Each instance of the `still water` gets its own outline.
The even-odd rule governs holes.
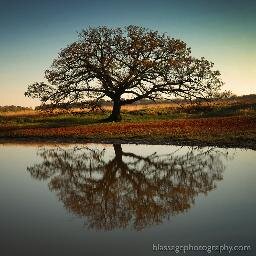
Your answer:
[[[0,256],[43,255],[226,255],[256,255],[256,205],[255,201],[256,191],[256,170],[255,166],[256,152],[252,150],[186,147],[164,145],[99,145],[95,144],[49,145],[21,145],[5,144],[0,146]],[[232,252],[228,254],[226,250],[221,254],[217,251],[200,251],[178,252],[181,245],[191,246],[247,246],[251,246],[249,251]]]

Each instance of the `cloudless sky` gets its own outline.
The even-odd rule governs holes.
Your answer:
[[[40,1],[36,0],[0,0],[0,105],[12,105],[35,106],[39,102],[23,97],[28,84],[38,81],[44,81],[44,70],[50,66],[53,59],[61,49],[77,39],[77,32],[89,26],[96,26],[105,25],[115,27],[133,24],[165,32],[171,36],[185,41],[192,49],[192,55],[198,57],[203,56],[215,63],[215,68],[221,71],[225,85],[224,89],[232,90],[237,95],[256,93],[256,1],[250,0],[217,0],[213,1],[201,0],[132,0],[126,1],[118,0],[75,0],[71,1],[49,0]]]

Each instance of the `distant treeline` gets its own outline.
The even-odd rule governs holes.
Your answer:
[[[56,105],[54,104],[45,104],[40,106],[36,106],[35,109],[36,110],[44,110],[58,108],[68,109],[81,108],[88,108],[86,107],[92,108],[90,107],[98,108],[106,106],[112,106],[112,101],[103,99],[94,104],[93,102],[88,104],[86,103],[72,103],[66,104],[64,103]],[[154,102],[151,100],[145,99],[143,99],[129,105],[142,105],[153,104]],[[172,102],[180,103],[185,102],[187,101],[183,99],[173,99]],[[155,103],[166,103],[170,103],[170,100],[156,100]]]
[[[0,112],[16,111],[31,110],[33,109],[31,107],[27,107],[17,106],[12,105],[10,106],[0,106]],[[245,101],[248,100],[256,100],[256,94],[251,94],[249,95],[245,95],[241,96],[231,95],[225,99],[233,99]],[[68,109],[77,108],[81,108],[85,107],[85,103],[74,103],[67,105],[63,104],[63,106],[55,106],[58,107],[62,107]],[[133,105],[138,105],[142,104],[144,105],[154,103],[150,100],[144,99],[132,104]],[[40,106],[35,107],[35,110],[46,110],[46,109],[54,107],[53,105],[47,104],[46,105]],[[99,105],[100,106],[111,106],[113,102],[106,100],[102,100],[98,103]],[[189,101],[182,99],[180,99],[176,98],[172,100],[172,102],[179,103],[184,103]],[[157,100],[156,103],[170,103],[170,100]],[[222,100],[220,99],[215,99],[218,100]]]
[[[92,106],[96,108],[98,107],[111,106],[113,104],[111,100],[106,100],[102,99],[96,103],[96,105],[92,104],[94,103],[89,104],[82,102],[84,103],[74,103],[68,104],[64,103],[58,104],[46,104],[35,107],[35,110],[44,110],[58,108],[68,109],[81,108],[86,108]],[[175,98],[171,100],[157,100],[154,102],[151,100],[147,99],[143,99],[131,104],[132,105],[144,105],[158,103],[169,103],[171,102],[180,104],[185,103],[190,103],[191,101],[185,99],[179,98]],[[224,97],[222,97],[222,99],[230,99],[247,97],[256,98],[256,95],[250,95],[238,96],[231,94],[233,95],[228,95]],[[217,99],[211,99],[211,101],[218,100],[221,98],[216,98]],[[206,101],[204,100],[200,100],[197,99],[192,101]]]
[[[13,112],[27,110],[32,110],[32,108],[30,107],[26,107],[11,105],[9,106],[0,106],[0,112],[6,112],[15,111]]]
[[[233,98],[247,99],[255,99],[256,98],[256,94],[249,94],[249,95],[235,96]]]

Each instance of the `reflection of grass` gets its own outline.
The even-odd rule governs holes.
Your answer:
[[[256,97],[249,99],[234,99],[227,101],[220,101],[198,105],[185,104],[181,107],[176,104],[152,104],[125,106],[122,111],[123,122],[119,123],[102,123],[100,122],[110,114],[110,110],[107,106],[104,112],[92,112],[60,113],[51,113],[36,111],[10,112],[0,114],[0,137],[5,138],[15,138],[19,137],[28,138],[58,138],[100,140],[122,139],[130,142],[140,140],[145,142],[160,143],[175,141],[191,141],[203,143],[226,144],[256,144]]]

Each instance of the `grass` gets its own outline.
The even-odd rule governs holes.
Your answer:
[[[13,140],[17,139],[36,140],[80,141],[103,142],[155,143],[159,144],[166,143],[193,144],[201,145],[236,146],[256,148],[256,96],[254,97],[243,97],[226,100],[221,100],[209,103],[203,103],[199,105],[189,104],[180,105],[173,103],[144,104],[125,106],[122,110],[123,121],[120,123],[102,123],[102,119],[106,118],[110,114],[111,108],[105,106],[105,112],[98,111],[93,113],[87,111],[73,110],[73,113],[62,113],[57,111],[50,113],[31,110],[14,112],[8,112],[0,113],[0,138],[3,140]]]

